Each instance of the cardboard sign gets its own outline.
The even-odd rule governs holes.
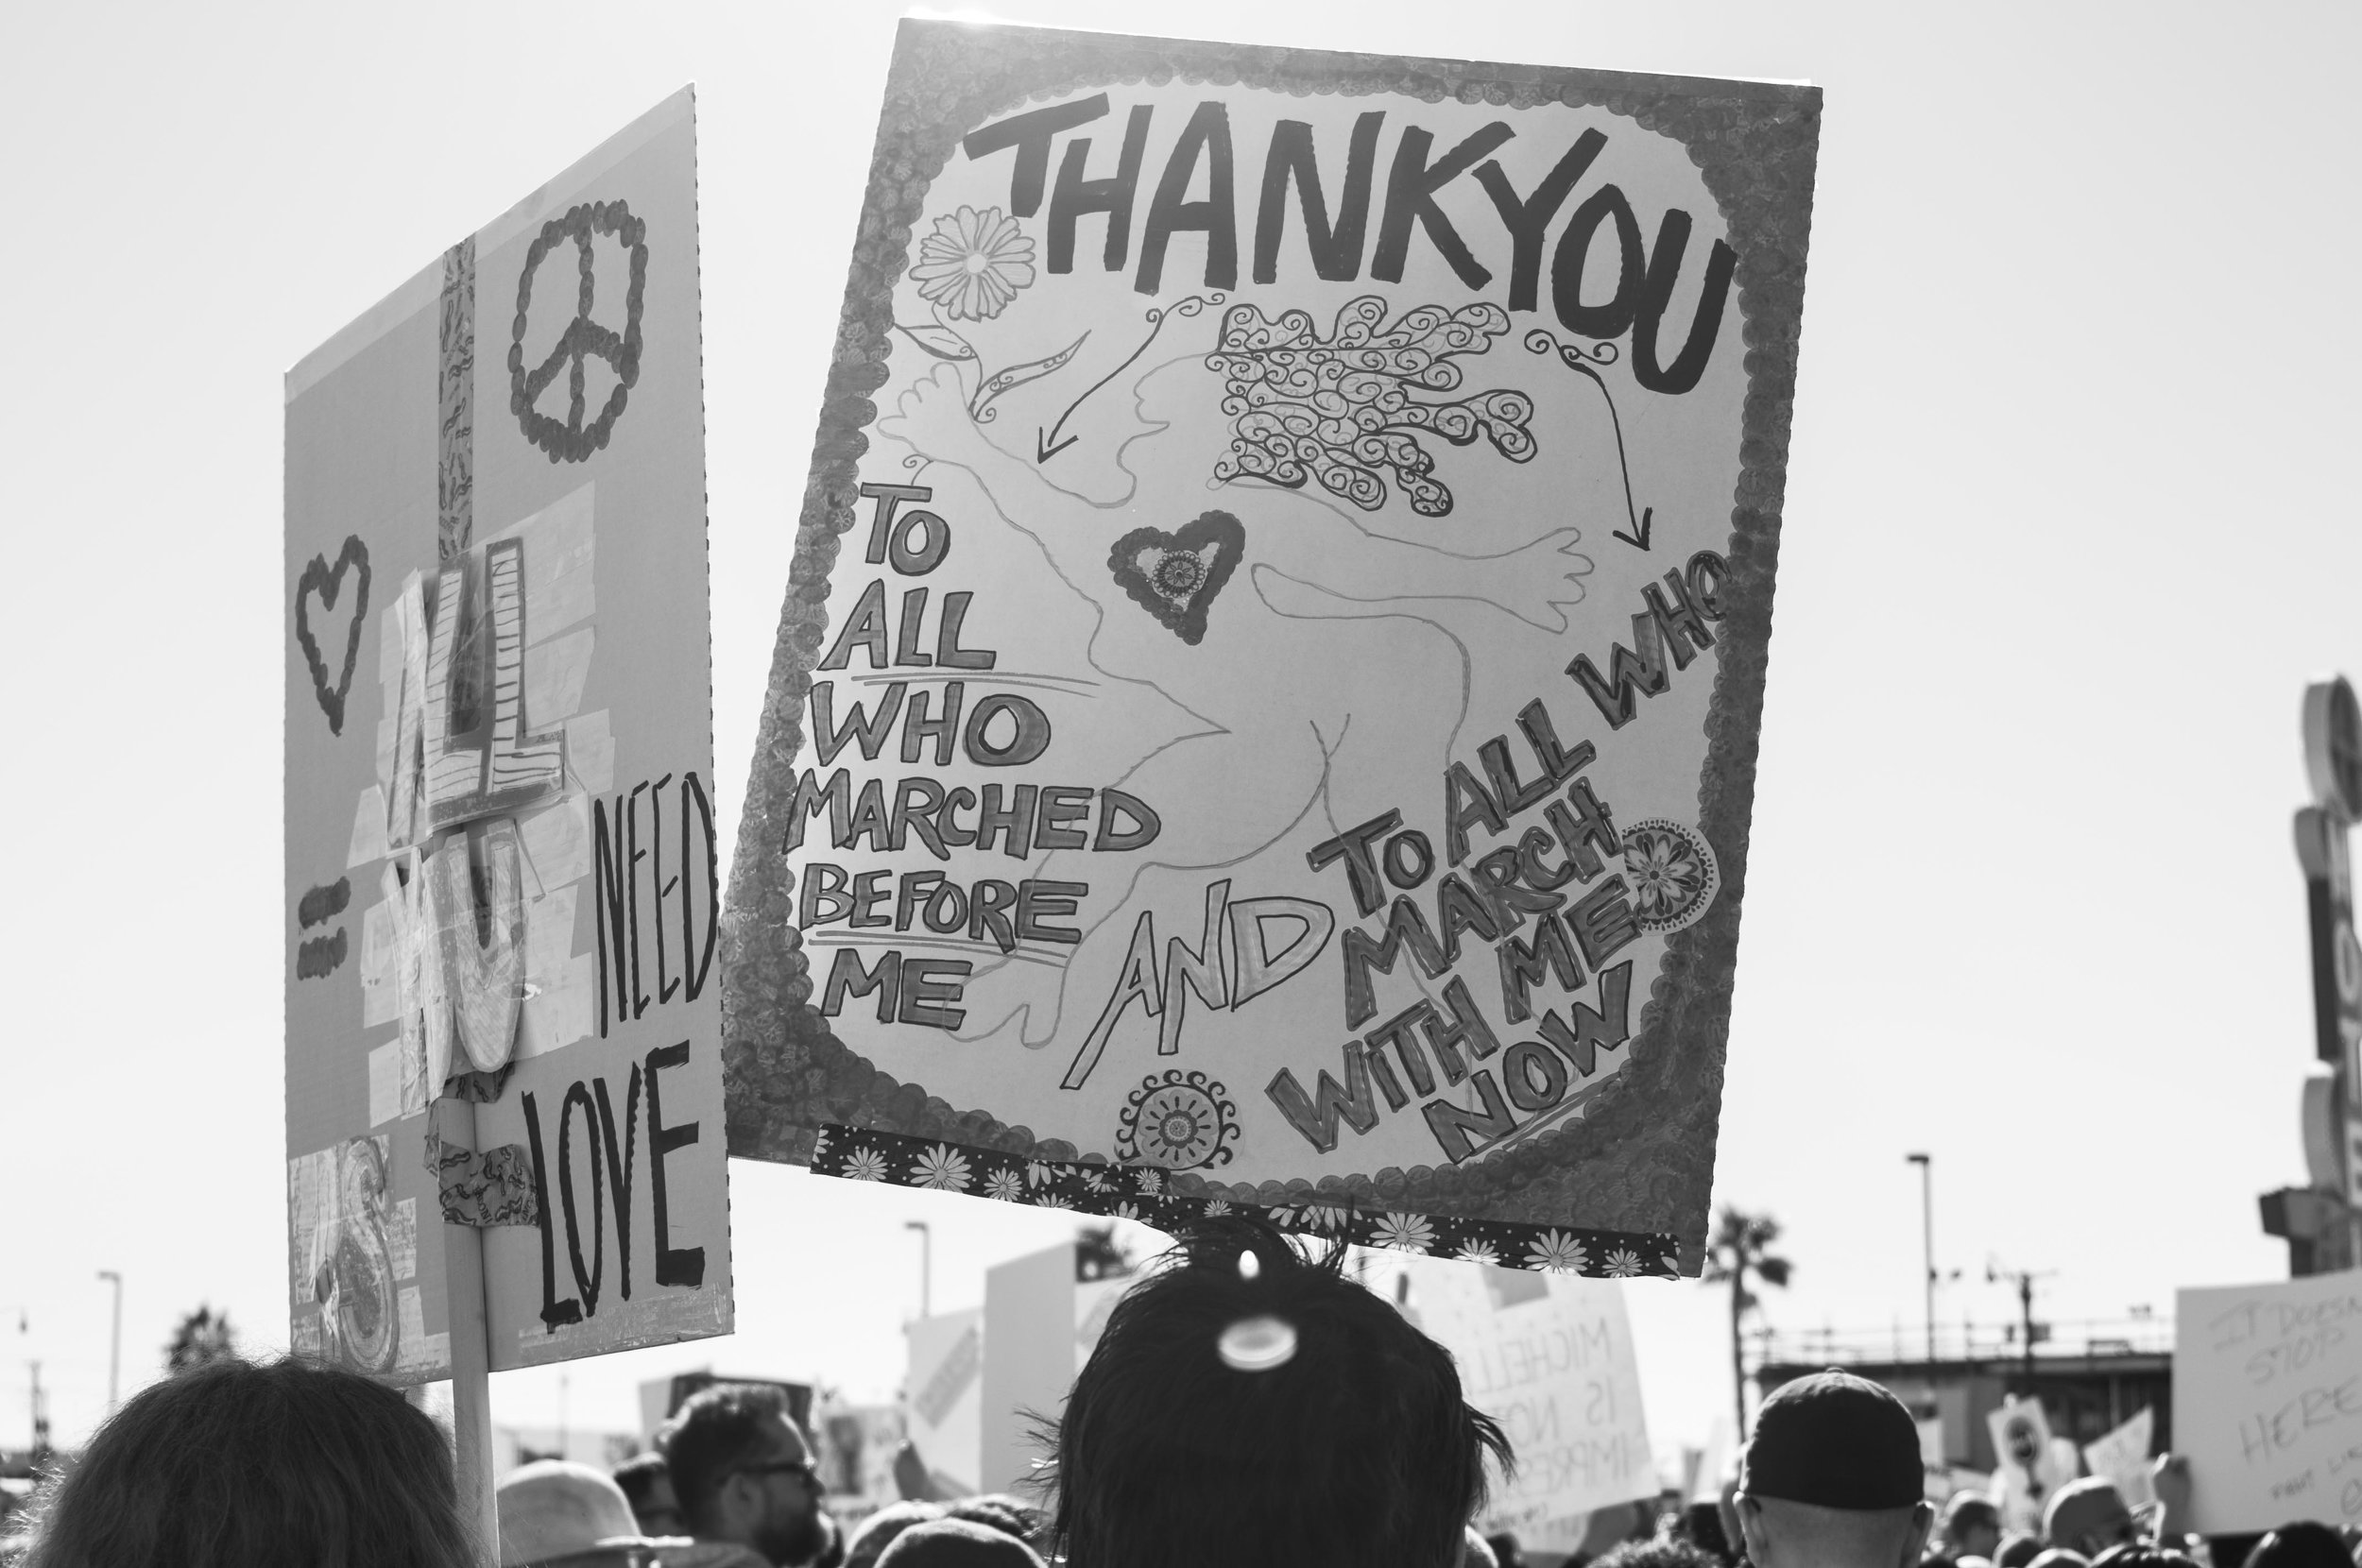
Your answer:
[[[1213,1202],[1269,1206],[1284,1223],[1443,1254],[1613,1275],[1700,1266],[1739,910],[1820,106],[1813,89],[906,21],[899,32],[731,882],[732,1151],[827,1171],[1175,1222]],[[1156,1185],[1078,1194],[1064,1178],[1099,1161],[1150,1169]]]
[[[2083,1446],[2082,1453],[2090,1474],[2112,1481],[2129,1507],[2139,1508],[2156,1500],[2150,1469],[2154,1419],[2154,1408],[2145,1406],[2140,1411],[2094,1442]]]
[[[2174,1447],[2190,1461],[2193,1530],[2212,1534],[2266,1530],[2301,1518],[2338,1525],[2362,1522],[2362,1288],[2352,1271],[2261,1285],[2178,1291],[2173,1372]]]
[[[1465,1401],[1500,1423],[1518,1457],[1516,1476],[1491,1475],[1487,1508],[1478,1524],[1483,1532],[1515,1531],[1528,1551],[1571,1551],[1582,1544],[1591,1512],[1658,1493],[1659,1483],[1648,1436],[1636,1365],[1620,1287],[1612,1283],[1412,1259],[1405,1316],[1451,1351],[1458,1364]]]
[[[2039,1533],[2043,1510],[2052,1491],[2077,1477],[2078,1462],[2073,1442],[2053,1436],[2041,1399],[2011,1396],[1986,1416],[1996,1462],[1993,1481],[1994,1501],[2006,1529]]]
[[[732,1313],[720,1072],[719,885],[711,755],[693,102],[684,91],[416,277],[289,372],[286,390],[286,1026],[292,1345],[402,1385],[451,1375],[446,1224],[479,1227],[492,1370],[727,1332]]]

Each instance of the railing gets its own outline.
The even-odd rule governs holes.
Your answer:
[[[1925,1361],[1928,1355],[1928,1338],[1925,1323],[1900,1323],[1882,1329],[1803,1329],[1780,1327],[1752,1332],[1747,1337],[1753,1364],[1818,1365]],[[2038,1362],[2128,1354],[2170,1354],[2173,1343],[2173,1322],[2169,1317],[2074,1321],[2035,1324],[2034,1355]],[[2024,1356],[2020,1324],[1938,1323],[1934,1338],[1935,1360],[2015,1361]]]

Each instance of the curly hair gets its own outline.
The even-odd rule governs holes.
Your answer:
[[[459,1510],[451,1451],[436,1423],[393,1390],[354,1373],[290,1358],[263,1363],[222,1357],[156,1384],[132,1398],[96,1433],[77,1467],[55,1489],[25,1568],[472,1568],[479,1561],[471,1529]]]
[[[1378,1561],[1443,1568],[1458,1562],[1465,1525],[1485,1497],[1485,1454],[1510,1467],[1510,1448],[1498,1424],[1464,1403],[1453,1358],[1380,1298],[1343,1276],[1343,1245],[1309,1259],[1262,1221],[1232,1217],[1193,1225],[1158,1268],[1118,1303],[1054,1428],[1053,1544],[1073,1562],[1143,1568],[1361,1567]],[[1292,1345],[1275,1361],[1224,1355],[1225,1333],[1258,1320],[1275,1321],[1278,1342]]]

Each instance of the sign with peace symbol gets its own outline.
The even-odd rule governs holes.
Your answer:
[[[507,365],[511,380],[511,407],[527,439],[555,462],[582,462],[605,446],[639,376],[647,250],[644,221],[632,215],[625,202],[581,203],[546,224],[529,247],[521,274]],[[530,318],[534,278],[550,252],[568,238],[577,248],[579,281],[574,315],[548,356],[529,372],[525,367],[523,342]],[[629,267],[624,327],[621,333],[595,319],[594,241],[611,236],[629,251]],[[606,363],[617,381],[597,416],[587,422],[585,360],[595,357]],[[539,413],[535,405],[562,369],[569,375],[569,414],[563,421]]]

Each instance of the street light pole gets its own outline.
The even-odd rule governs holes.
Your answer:
[[[1932,1190],[1931,1155],[1926,1152],[1907,1153],[1907,1161],[1919,1167],[1923,1181],[1923,1232],[1925,1254],[1925,1280],[1926,1358],[1931,1367],[1936,1359],[1936,1328],[1935,1297],[1937,1275],[1932,1248]]]
[[[97,1278],[111,1284],[113,1290],[109,1384],[108,1389],[108,1409],[111,1415],[119,1405],[119,1369],[121,1330],[122,1277],[119,1271],[107,1270],[98,1271]]]
[[[922,1240],[921,1319],[931,1318],[932,1235],[929,1223],[922,1220],[906,1220],[903,1228],[919,1232]]]

